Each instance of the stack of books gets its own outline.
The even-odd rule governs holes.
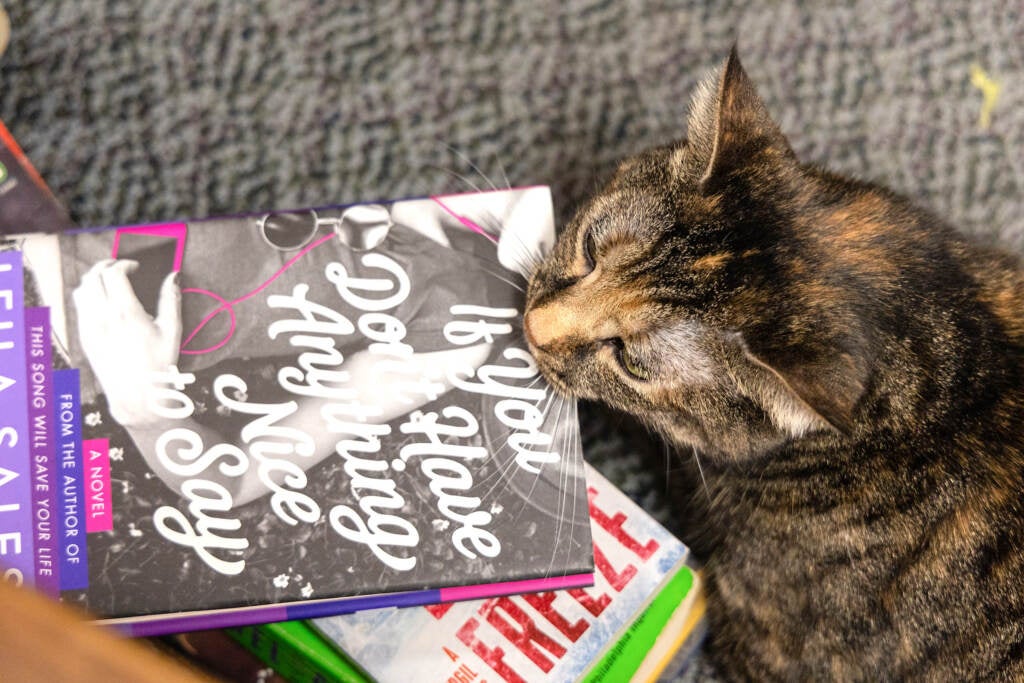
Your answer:
[[[0,343],[0,566],[6,579],[75,605],[130,636],[169,637],[208,666],[248,652],[292,681],[652,680],[678,671],[701,631],[702,601],[686,547],[583,462],[574,404],[552,393],[525,348],[521,327],[524,276],[554,235],[550,192],[541,187],[100,229],[75,229],[5,129],[0,130]]]
[[[640,681],[673,680],[683,674],[704,633],[704,604],[698,574],[688,564],[688,548],[596,471],[587,468],[588,491],[597,570],[594,587],[412,608],[381,609],[331,617],[230,629],[226,632],[287,680],[303,683],[403,683],[409,681],[504,681],[508,682],[561,681]]]

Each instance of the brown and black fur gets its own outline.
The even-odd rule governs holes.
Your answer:
[[[711,653],[724,676],[752,680],[1018,680],[1024,678],[1024,283],[1017,259],[975,246],[933,216],[874,184],[852,181],[798,162],[732,53],[720,75],[700,88],[693,105],[688,140],[645,152],[623,164],[608,185],[580,210],[531,279],[525,323],[528,339],[546,377],[567,394],[602,401],[637,416],[702,466],[704,481],[693,495],[703,506],[704,537],[686,539],[707,548]]]

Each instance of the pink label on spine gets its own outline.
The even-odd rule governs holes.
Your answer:
[[[109,444],[107,439],[83,440],[83,459],[85,478],[86,500],[86,531],[89,533],[112,530],[113,526],[110,475]]]

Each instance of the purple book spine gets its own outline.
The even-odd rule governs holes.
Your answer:
[[[81,431],[80,378],[77,369],[54,370],[55,419],[58,473],[55,481],[58,491],[59,506],[57,517],[60,521],[60,582],[62,590],[85,589],[88,585],[87,547],[85,541],[84,498]]]
[[[30,471],[28,409],[26,401],[27,386],[23,277],[23,270],[20,251],[0,252],[0,568],[3,578],[18,585],[35,583],[31,479]]]
[[[59,592],[58,558],[59,554],[57,513],[57,475],[53,403],[52,361],[49,308],[25,308],[25,317],[28,370],[29,443],[31,456],[33,521],[35,536],[35,563],[36,587],[47,595],[56,596]]]

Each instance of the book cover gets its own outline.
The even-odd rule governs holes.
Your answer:
[[[627,680],[642,660],[644,647],[654,642],[675,606],[693,592],[693,573],[685,564],[689,554],[686,546],[588,465],[587,478],[596,570],[594,587],[404,609],[382,609],[310,621],[319,632],[378,683],[449,681],[564,682],[585,680],[596,667],[615,668],[619,680]],[[630,629],[667,587],[672,597],[650,616],[654,627]]]
[[[526,272],[542,244],[553,242],[553,219],[548,188],[528,188],[393,202],[15,237],[17,246],[37,296],[48,312],[58,371],[72,367],[80,376],[77,397],[62,391],[60,403],[79,406],[78,432],[51,419],[47,463],[64,466],[66,449],[79,447],[78,468],[61,481],[60,511],[82,515],[53,527],[84,532],[84,547],[47,546],[48,552],[76,552],[88,585],[58,575],[61,597],[138,636],[316,616],[386,605],[415,605],[593,583],[593,562],[575,405],[556,396],[543,381],[523,342],[520,320]]]
[[[168,651],[197,668],[216,676],[220,680],[238,683],[305,683],[285,675],[275,666],[267,663],[257,655],[234,639],[224,629],[213,629],[147,639],[157,648]],[[326,681],[319,681],[315,683],[329,683]]]
[[[72,223],[65,209],[56,199],[6,127],[0,121],[0,235],[35,232],[53,232],[72,227]]]
[[[0,566],[4,580],[19,585],[35,585],[34,541],[29,428],[28,361],[26,348],[23,263],[16,252],[0,251]]]
[[[292,683],[373,683],[370,679],[341,653],[328,644],[308,622],[303,620],[289,621],[225,629],[220,632],[231,638]]]
[[[705,617],[706,607],[706,596],[700,588],[701,574],[695,573],[695,588],[669,617],[654,642],[650,647],[641,664],[634,673],[630,680],[635,683],[657,681],[661,683],[671,683],[683,677],[695,659],[695,654],[702,643],[706,634],[707,624]]]
[[[662,654],[656,651],[659,640],[667,645],[667,637],[676,637],[683,624],[673,624],[670,632],[666,632],[674,615],[684,615],[691,612],[694,596],[698,593],[697,576],[690,567],[684,566],[672,575],[648,606],[630,623],[618,639],[604,654],[600,661],[590,668],[582,679],[583,683],[597,683],[608,680],[630,681],[637,683],[654,681],[658,676],[652,670],[659,665]]]

